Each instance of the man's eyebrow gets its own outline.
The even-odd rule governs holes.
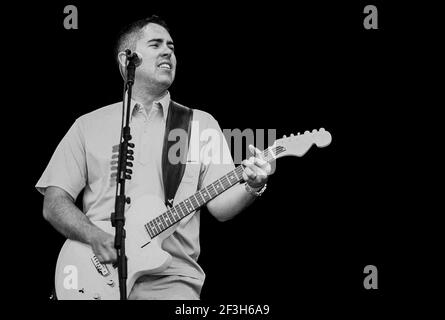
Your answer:
[[[152,42],[162,43],[165,40],[161,38],[153,38],[155,39],[151,39],[147,41],[147,43]],[[172,40],[168,40],[167,43],[168,44],[174,45],[174,44]]]

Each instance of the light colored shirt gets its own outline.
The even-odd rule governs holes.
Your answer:
[[[115,204],[117,160],[122,114],[122,101],[96,110],[78,118],[58,145],[47,167],[36,185],[37,189],[43,194],[48,186],[56,186],[62,188],[75,199],[84,188],[83,211],[91,221],[108,221]],[[130,142],[135,143],[132,179],[126,181],[126,195],[134,199],[143,194],[152,194],[164,200],[164,190],[162,178],[162,152],[166,120],[171,96],[167,93],[161,100],[154,102],[147,115],[146,108],[132,100],[130,110],[131,118],[130,127],[132,138]],[[234,166],[226,141],[216,120],[209,114],[195,108],[193,114],[192,137],[185,171],[173,203],[178,203],[232,170]],[[163,242],[163,249],[172,254],[172,264],[160,274],[189,276],[204,281],[205,273],[197,262],[200,252],[199,233],[200,215],[199,211],[183,219],[174,233]],[[221,161],[206,161],[215,149],[219,145]]]

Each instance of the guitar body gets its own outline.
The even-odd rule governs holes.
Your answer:
[[[67,240],[64,244],[59,254],[56,267],[55,280],[56,295],[59,300],[120,300],[119,286],[118,270],[110,264],[100,264],[94,254],[90,246],[77,241]],[[129,295],[135,282],[140,276],[159,272],[165,270],[171,262],[171,256],[161,248],[163,240],[174,232],[175,226],[169,228],[153,239],[150,238],[149,234],[145,229],[144,224],[166,210],[164,203],[159,198],[149,195],[145,195],[135,200],[127,212],[125,221],[126,237],[125,245],[127,260],[127,293]],[[110,221],[99,221],[94,223],[108,233],[113,234],[115,230]]]

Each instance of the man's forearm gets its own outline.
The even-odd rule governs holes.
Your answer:
[[[102,230],[93,224],[85,215],[81,210],[79,210],[72,200],[66,197],[46,195],[45,197],[43,214],[45,218],[52,226],[66,237],[70,239],[89,244],[91,241],[91,237]]]
[[[211,214],[216,217],[220,221],[225,221],[231,219],[251,204],[255,199],[257,197],[247,192],[243,183],[242,184],[238,184],[229,189],[214,199],[209,202],[207,206]]]

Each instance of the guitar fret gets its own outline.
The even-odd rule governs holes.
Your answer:
[[[188,212],[187,214],[188,214],[194,210],[194,209],[189,199],[186,199],[184,202],[187,208]]]
[[[196,203],[194,210],[195,208],[195,210],[202,206],[203,204],[198,198],[199,193],[198,192],[193,195],[192,196],[193,199],[191,200],[194,200]]]
[[[145,224],[144,226],[146,229],[151,238],[153,238],[152,232],[148,224]]]
[[[149,227],[149,223],[145,224],[145,227],[151,238],[152,236],[153,238],[153,232],[150,226]]]
[[[149,230],[152,231],[151,221],[150,221],[145,225],[147,225]]]
[[[186,208],[184,203],[182,201],[180,204],[180,217],[182,218],[186,216],[186,215],[188,215],[183,212],[189,213],[188,212]]]
[[[219,179],[218,179],[215,184],[216,188],[215,186],[215,190],[217,190],[217,195],[218,195],[223,191],[220,189],[224,189],[223,188]]]
[[[231,179],[231,173],[227,175],[226,174],[226,179],[228,183],[228,188],[229,188],[234,185],[233,184],[232,182],[234,181]]]
[[[219,180],[221,180],[223,184],[224,190],[228,188],[229,185],[230,187],[230,183],[227,177],[228,176],[224,176]]]
[[[203,199],[203,196],[202,196],[200,191],[195,194],[196,196],[196,198],[199,204],[199,206],[201,206],[205,203],[205,199]]]
[[[195,197],[194,196],[193,194],[191,197],[189,197],[191,204],[192,202],[193,209],[195,209],[199,206],[197,201]]]
[[[211,197],[208,192],[206,188],[204,188],[201,192],[200,190],[200,195],[201,193],[203,197],[205,201],[205,202],[210,200],[211,198]]]
[[[151,236],[152,238],[156,236],[157,235],[156,230],[152,227],[150,227],[150,228],[152,235]]]
[[[182,214],[181,212],[182,208],[181,210],[181,205],[178,204],[176,207],[177,218],[176,220],[178,221],[182,219]]]
[[[167,225],[168,228],[171,224],[172,224],[169,216],[168,215],[168,211],[162,214]]]
[[[154,225],[154,229],[155,229],[157,234],[158,234],[162,231],[160,231],[158,226],[156,222],[157,221],[152,221],[153,225]]]
[[[211,196],[211,198],[213,198],[218,194],[216,189],[215,188],[213,184],[210,184],[208,188],[210,190],[208,190]]]
[[[237,175],[238,180],[242,180],[243,179],[242,174],[243,170],[242,166],[239,166],[235,171],[236,177]],[[241,169],[238,169],[239,168]]]
[[[197,207],[194,209],[197,209],[201,207],[205,202],[202,198],[200,194],[200,192],[196,192],[193,196],[197,203]]]
[[[160,220],[164,229],[168,228],[167,227],[167,224],[164,219],[163,215],[158,216],[160,217]]]
[[[154,229],[154,225],[153,221],[151,221],[149,222],[150,230],[152,230],[153,234],[156,234],[157,233],[155,227]]]
[[[169,217],[169,219],[172,225],[173,224],[176,222],[172,214],[173,208],[169,210],[168,209],[167,213]]]
[[[185,210],[184,217],[188,215],[190,211],[190,203],[186,202],[188,201],[187,199],[183,201]]]
[[[164,230],[164,226],[162,220],[161,221],[162,216],[158,216],[158,221],[161,232]]]
[[[156,236],[156,232],[152,229],[150,227],[149,231],[150,230],[149,234],[151,238],[154,238]]]
[[[228,174],[228,179],[232,187],[236,182],[237,182],[233,171]]]
[[[179,206],[177,205],[176,205],[171,209],[172,213],[172,214],[174,218],[175,222],[179,220],[180,220],[179,214],[178,211]]]
[[[158,226],[158,227],[161,233],[163,231],[162,224],[160,220],[160,219],[159,215],[158,217],[156,217],[155,221]]]

